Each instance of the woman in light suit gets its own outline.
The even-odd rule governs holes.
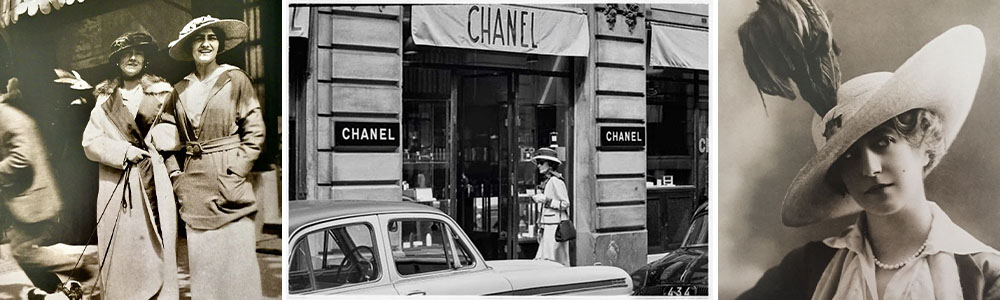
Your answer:
[[[569,220],[569,212],[570,202],[566,186],[561,174],[555,171],[563,163],[558,158],[556,152],[549,148],[539,148],[532,159],[536,164],[540,173],[545,177],[545,181],[540,185],[543,189],[543,193],[534,195],[533,200],[542,205],[542,214],[538,221],[537,227],[543,232],[539,235],[539,247],[534,259],[544,259],[558,262],[566,266],[570,266],[569,257],[569,247],[568,242],[557,242],[555,237],[558,225],[563,220]]]

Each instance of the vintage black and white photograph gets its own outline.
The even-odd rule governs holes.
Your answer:
[[[995,184],[1000,164],[996,143],[1000,138],[997,119],[1000,41],[1000,5],[993,2],[765,0],[729,2],[719,8],[719,138],[719,249],[720,299],[1000,299],[1000,243],[996,221],[1000,215],[1000,186]]]
[[[281,126],[282,122],[280,45],[282,6],[274,1],[155,1],[11,0],[0,3],[0,133],[0,299],[277,299],[281,297]]]
[[[709,71],[709,3],[704,1],[687,4],[535,4],[373,5],[292,4],[289,9],[288,163],[287,288],[292,297],[310,295],[611,295],[710,296],[709,285],[709,195]]]

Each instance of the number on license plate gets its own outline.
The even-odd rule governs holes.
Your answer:
[[[673,286],[666,291],[664,295],[669,296],[690,296],[696,294],[696,287],[692,286]]]

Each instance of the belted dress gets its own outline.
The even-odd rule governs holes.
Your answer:
[[[201,79],[193,72],[176,84],[163,120],[176,124],[182,150],[168,159],[167,163],[169,171],[180,170],[181,174],[174,179],[175,192],[180,205],[180,216],[186,223],[188,252],[191,275],[191,294],[196,299],[255,299],[261,297],[259,270],[256,258],[256,240],[253,223],[248,217],[257,211],[256,198],[251,185],[246,178],[260,153],[264,140],[265,129],[257,96],[250,80],[244,72],[232,65],[222,65]]]
[[[169,83],[157,76],[146,74],[140,78],[140,91],[133,92],[121,89],[121,80],[117,78],[104,81],[95,88],[96,103],[83,134],[82,143],[86,156],[99,164],[99,188],[97,202],[97,229],[102,297],[106,299],[178,299],[176,253],[176,208],[172,186],[163,160],[154,144],[158,143],[168,146],[176,143],[176,136],[168,134],[176,131],[172,125],[159,123],[158,116],[172,89]],[[150,157],[134,164],[127,162],[126,155],[131,146],[148,152]],[[153,137],[174,137],[155,141]],[[153,132],[166,132],[166,135],[157,135]]]

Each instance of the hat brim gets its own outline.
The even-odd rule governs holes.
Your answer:
[[[169,43],[169,56],[175,60],[184,61],[189,61],[194,60],[190,49],[184,49],[194,34],[205,28],[216,28],[222,30],[226,38],[223,49],[219,49],[218,54],[221,54],[235,47],[241,43],[246,39],[249,29],[248,25],[242,21],[229,19],[224,19],[203,24],[190,32]]]
[[[798,173],[786,193],[782,206],[782,221],[786,226],[798,227],[859,212],[861,208],[850,196],[836,190],[826,182],[825,178],[832,164],[851,146],[860,138],[881,124],[904,112],[919,108],[926,109],[938,115],[942,123],[942,136],[945,150],[950,147],[970,111],[981,77],[985,59],[985,42],[982,32],[972,25],[961,25],[953,28],[935,38],[903,63],[872,95],[869,100],[860,106],[854,116],[843,115],[842,127],[834,134],[826,142]],[[818,126],[825,126],[814,121],[814,135]]]
[[[132,45],[113,51],[108,57],[109,63],[115,63],[116,58],[115,57],[119,54],[126,50],[134,48],[139,48],[144,51],[144,53],[147,57],[151,55],[156,52],[158,48],[156,44],[148,42],[143,42],[143,43]]]
[[[538,160],[545,160],[553,162],[560,164],[562,164],[562,161],[561,161],[557,158],[551,156],[545,155],[539,155],[532,158],[532,161],[536,161],[534,162],[538,163]]]

